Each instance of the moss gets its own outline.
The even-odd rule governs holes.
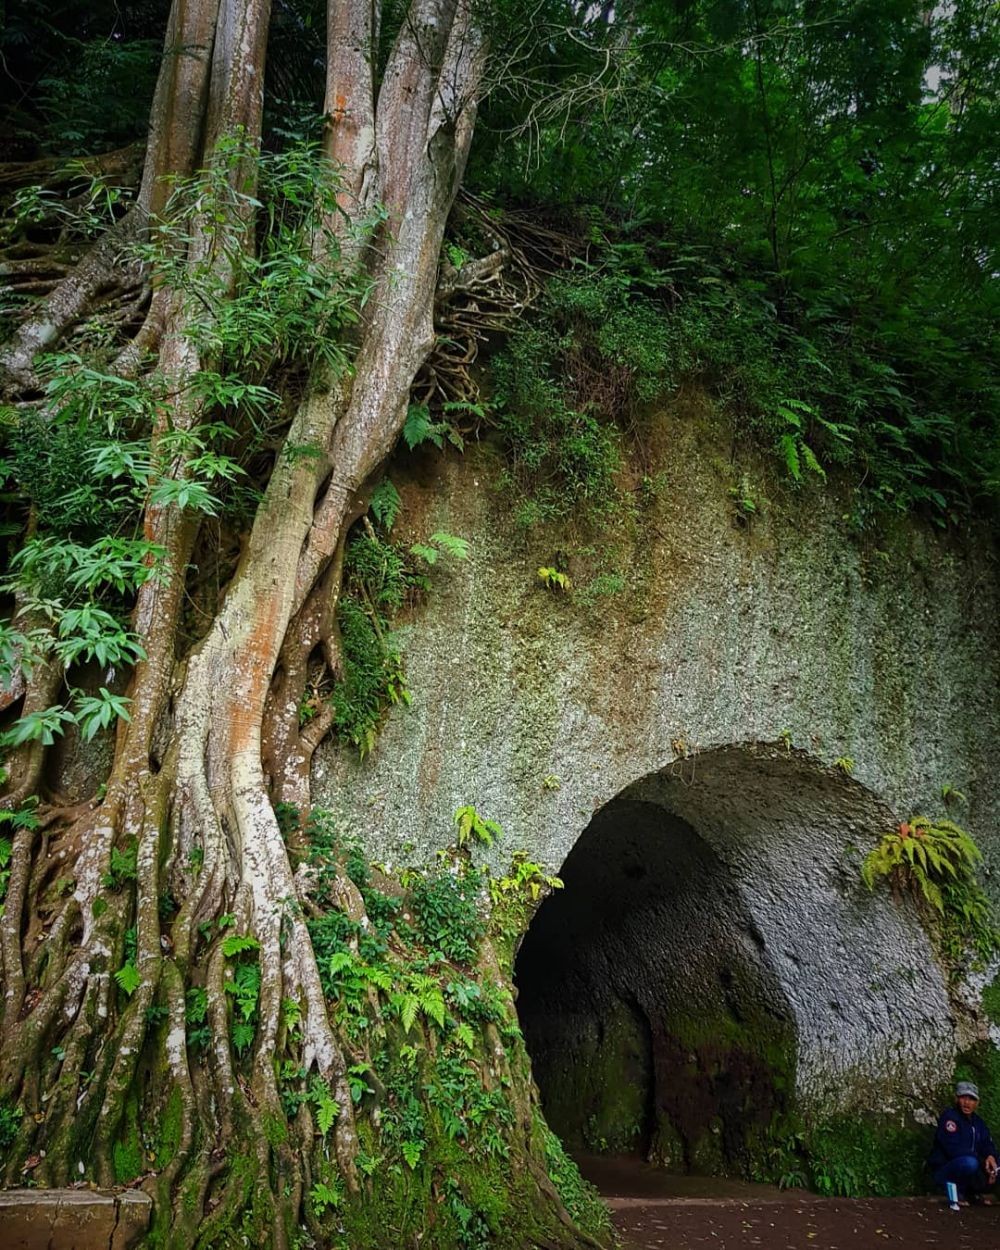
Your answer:
[[[1000,974],[998,974],[989,985],[983,989],[981,999],[982,1007],[985,1014],[990,1021],[995,1024],[1000,1024]]]
[[[0,1100],[0,1161],[4,1160],[9,1149],[15,1142],[24,1113],[22,1108],[5,1100]]]
[[[288,1132],[287,1125],[281,1117],[267,1113],[262,1118],[264,1136],[270,1146],[275,1149],[285,1144],[288,1138]]]
[[[183,1116],[183,1102],[179,1088],[173,1086],[164,1106],[160,1119],[156,1152],[156,1168],[163,1168],[172,1161],[180,1145]]]
[[[673,1013],[655,1047],[656,1071],[677,1073],[659,1100],[655,1137],[676,1156],[677,1136],[683,1141],[687,1167],[700,1174],[758,1176],[775,1150],[776,1141],[794,1098],[796,1044],[791,1025],[758,1011],[739,1017],[726,1009],[694,1015]],[[753,1000],[749,994],[739,996],[745,1008]]]
[[[195,1250],[216,1250],[225,1245],[263,1246],[269,1244],[274,1212],[270,1188],[259,1183],[259,1166],[256,1159],[240,1153],[233,1153],[230,1157],[220,1204],[199,1226]]]
[[[138,1123],[139,1110],[137,1096],[133,1093],[129,1097],[126,1103],[120,1136],[113,1145],[112,1158],[116,1181],[120,1184],[128,1184],[144,1172],[145,1164]]]
[[[558,1058],[545,1064],[543,1085],[545,1112],[550,1124],[572,1150],[584,1148],[596,1153],[630,1151],[642,1147],[650,1129],[649,1091],[652,1083],[652,1064],[648,1026],[633,1008],[619,999],[601,1020],[600,1028],[580,1029],[572,1041],[572,1050],[560,1046]]]

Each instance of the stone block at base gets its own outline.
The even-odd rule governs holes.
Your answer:
[[[20,1189],[0,1191],[0,1245],[5,1250],[131,1250],[139,1244],[149,1225],[153,1205],[147,1194],[132,1190],[119,1193],[81,1189]]]

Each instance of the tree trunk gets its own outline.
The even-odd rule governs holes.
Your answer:
[[[0,938],[4,982],[0,1103],[24,1112],[5,1163],[8,1183],[29,1173],[41,1184],[141,1182],[154,1195],[156,1245],[301,1244],[302,1227],[317,1237],[335,1212],[356,1245],[388,1245],[401,1231],[362,1200],[399,1182],[372,1176],[381,1110],[358,1121],[349,1078],[361,1069],[380,1090],[387,1083],[371,1044],[331,1013],[308,922],[318,911],[310,868],[293,866],[271,800],[291,796],[303,815],[308,807],[308,762],[319,738],[315,727],[298,727],[298,707],[310,655],[319,644],[334,666],[333,617],[346,528],[363,511],[365,486],[399,438],[413,378],[433,345],[433,303],[444,228],[468,155],[485,52],[470,0],[414,0],[375,83],[378,7],[367,0],[330,3],[326,111],[330,119],[328,153],[341,169],[340,216],[328,223],[346,261],[362,272],[370,291],[352,342],[353,369],[335,377],[317,369],[294,415],[219,613],[189,655],[177,656],[186,574],[199,531],[196,515],[161,503],[145,507],[144,534],[166,552],[163,577],[142,584],[133,620],[147,655],[132,676],[130,723],[119,725],[115,759],[104,799],[67,826],[23,828],[16,834]],[[82,317],[97,291],[121,278],[121,239],[140,238],[167,209],[165,176],[187,176],[219,159],[219,141],[236,135],[249,153],[259,137],[268,0],[175,0],[154,107],[142,187],[132,211],[22,327],[0,360],[11,388],[35,386],[34,355]],[[469,1058],[486,1088],[512,1087],[519,1110],[502,1124],[506,1156],[531,1160],[519,1200],[532,1205],[535,1245],[574,1245],[579,1237],[544,1173],[530,1077],[506,1004],[512,1038],[500,1044],[494,1019]],[[155,371],[171,385],[151,436],[154,450],[169,432],[195,427],[202,415],[184,386],[206,364],[188,331],[186,300],[160,284],[139,337],[117,359],[121,373],[135,373],[151,346],[159,348]],[[187,265],[229,282],[227,251],[213,245],[221,230],[251,249],[256,225],[236,196],[229,220],[189,231]],[[368,926],[363,899],[335,854],[324,864],[330,900],[359,934]],[[422,1024],[388,1025],[370,987],[371,1025],[385,1036],[389,1068],[404,1036],[421,1037],[434,1054],[433,1006]],[[439,1164],[421,1173],[429,1229],[443,1191]],[[243,157],[224,168],[234,190],[252,185],[252,159]],[[241,983],[253,1041],[233,1045]],[[52,696],[40,671],[23,694],[25,708]],[[485,955],[476,975],[494,985],[498,976]],[[16,776],[37,777],[37,760],[26,755]],[[182,479],[187,461],[179,454],[169,472]],[[125,966],[135,968],[135,985],[120,979]]]

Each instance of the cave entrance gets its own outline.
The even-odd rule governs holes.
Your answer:
[[[770,1136],[785,1112],[794,1087],[795,1037],[793,1018],[762,937],[745,906],[736,873],[698,830],[662,805],[621,795],[599,811],[576,843],[560,872],[566,887],[541,904],[515,961],[519,1016],[548,1122],[573,1152],[638,1153],[669,1170],[712,1175],[758,1175]]]

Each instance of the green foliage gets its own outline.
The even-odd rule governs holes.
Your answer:
[[[309,1085],[308,1100],[315,1110],[317,1126],[322,1137],[326,1137],[340,1113],[340,1108],[329,1087],[319,1076],[314,1076]]]
[[[420,558],[429,565],[435,565],[439,558],[444,555],[456,560],[464,560],[468,558],[469,545],[467,541],[459,537],[443,532],[434,533],[427,543],[413,543],[410,548],[411,554]]]
[[[967,948],[972,947],[980,959],[988,959],[997,948],[1000,939],[990,904],[978,882],[977,873],[983,856],[969,834],[951,821],[944,819],[934,821],[917,815],[885,835],[862,862],[861,878],[871,891],[880,881],[887,880],[894,888],[914,894],[937,920],[945,954],[954,962],[960,959]]]
[[[408,409],[401,436],[411,451],[423,444],[429,442],[440,450],[444,449],[446,441],[459,450],[464,450],[464,441],[460,433],[449,421],[434,421],[426,404],[411,404]]]
[[[342,1186],[338,1183],[329,1183],[325,1181],[316,1181],[310,1191],[310,1200],[313,1212],[317,1217],[321,1217],[329,1210],[337,1211],[344,1205],[344,1194]]]
[[[186,991],[185,1002],[185,1022],[187,1026],[187,1044],[194,1049],[207,1048],[211,1039],[211,1029],[207,1023],[208,1007],[208,993],[203,987],[191,987]]]
[[[540,1138],[549,1176],[569,1214],[577,1225],[600,1237],[607,1238],[611,1233],[609,1212],[595,1187],[583,1179],[577,1166],[565,1151],[558,1137],[548,1129],[543,1120],[537,1115],[534,1126],[535,1135]]]
[[[4,1158],[9,1148],[16,1140],[24,1112],[20,1106],[14,1105],[5,1100],[0,1100],[0,1158]]]
[[[505,485],[523,500],[517,517],[525,527],[573,516],[586,525],[604,526],[621,503],[617,476],[622,466],[622,439],[616,420],[619,389],[613,384],[603,384],[612,361],[602,356],[600,334],[612,311],[605,303],[588,298],[594,293],[586,281],[563,280],[552,283],[533,320],[520,325],[494,364],[496,421],[508,462]],[[636,384],[633,365],[626,363],[616,373],[626,394],[649,380],[644,374]],[[617,290],[607,294],[622,318],[628,317],[628,304]]]
[[[485,924],[480,911],[480,896],[483,883],[479,873],[473,869],[455,874],[446,870],[424,878],[417,883],[411,893],[411,902],[417,934],[425,945],[441,952],[447,959],[460,963],[469,963],[474,959],[478,942],[485,930]]]
[[[3,533],[18,534],[30,512],[38,528],[14,555],[1,588],[18,601],[18,620],[0,623],[0,675],[8,684],[15,670],[54,660],[65,669],[94,660],[103,669],[127,669],[146,656],[126,623],[143,583],[162,574],[163,551],[141,538],[143,510],[153,506],[245,521],[256,505],[257,489],[246,474],[279,428],[278,395],[266,384],[275,374],[308,366],[330,377],[348,368],[340,332],[355,319],[363,292],[337,265],[338,239],[328,224],[337,213],[335,172],[314,143],[300,138],[264,155],[238,135],[222,140],[203,171],[173,184],[169,202],[135,255],[188,306],[185,328],[205,363],[177,392],[157,370],[123,378],[110,362],[114,348],[98,318],[82,322],[71,347],[38,360],[45,389],[39,410],[4,409],[0,427],[0,472],[5,480]],[[107,687],[86,695],[67,682],[69,699],[20,719],[4,731],[2,743],[13,748],[34,740],[48,746],[73,723],[87,740],[129,715],[127,700]],[[29,217],[47,213],[46,202],[22,194],[19,211],[26,229]],[[259,221],[257,248],[245,248],[241,224],[249,212]],[[208,231],[203,262],[188,264],[189,242]],[[92,214],[102,188],[89,186],[86,211]],[[253,166],[257,193],[242,174]],[[384,684],[398,694],[402,678]],[[119,207],[112,201],[105,209],[113,218]],[[166,410],[184,418],[163,422]]]
[[[110,856],[109,869],[101,878],[103,888],[118,892],[126,883],[134,883],[137,879],[137,868],[138,842],[133,837],[123,848],[112,847]]]
[[[546,589],[564,591],[568,591],[572,584],[569,575],[555,567],[547,566],[541,566],[536,571],[536,576]]]
[[[259,941],[250,935],[232,934],[223,939],[222,946],[222,952],[228,958],[247,952],[259,950]]]
[[[984,1013],[991,1023],[1000,1025],[1000,976],[995,976],[991,982],[982,990],[981,1001]]]
[[[252,388],[279,367],[299,362],[318,363],[335,375],[347,366],[339,331],[356,320],[360,291],[336,264],[340,242],[329,224],[336,216],[339,184],[334,166],[323,157],[319,142],[299,135],[281,151],[261,153],[239,133],[221,139],[207,168],[188,179],[174,180],[172,195],[148,242],[138,251],[163,281],[189,297],[190,336],[215,367],[197,383],[224,406],[255,407],[262,416],[274,400],[269,392]],[[214,248],[228,262],[223,275],[213,256],[202,265],[190,266],[187,247],[191,233],[204,227],[210,221]],[[258,211],[263,220],[257,251],[245,248],[241,223],[246,213]],[[238,171],[255,166],[258,186],[254,196]]]
[[[114,973],[114,978],[119,987],[128,998],[142,985],[142,978],[134,962],[130,960]]]
[[[497,1227],[489,1220],[489,1213],[470,1204],[457,1181],[449,1178],[444,1185],[444,1197],[446,1209],[457,1229],[457,1250],[488,1250],[493,1245]]]
[[[812,1188],[828,1197],[878,1197],[917,1192],[921,1189],[922,1171],[929,1143],[917,1132],[880,1120],[844,1116],[834,1118],[802,1134]]]
[[[495,909],[503,905],[505,909],[516,904],[536,904],[553,890],[562,890],[562,881],[556,876],[550,876],[540,865],[527,858],[527,851],[515,851],[510,867],[501,878],[490,881],[490,896]]]
[[[224,990],[233,1002],[231,1037],[234,1050],[239,1054],[244,1053],[251,1045],[255,1036],[261,984],[261,970],[256,954],[260,945],[259,941],[251,936],[233,933],[222,939],[221,947],[223,955],[232,961]],[[188,1006],[190,1012],[192,1004],[189,997]]]
[[[464,848],[477,843],[489,847],[502,836],[502,828],[498,823],[481,816],[473,805],[465,805],[457,809],[454,815],[453,822],[456,828],[456,843],[459,848]]]
[[[862,880],[870,890],[881,880],[888,878],[913,891],[940,914],[945,913],[941,885],[945,880],[971,876],[981,861],[981,853],[967,833],[946,819],[935,825],[926,817],[919,816],[901,823],[898,828],[885,834],[875,848],[866,856],[861,869]]]
[[[36,813],[37,799],[33,797],[16,809],[0,809],[0,830],[9,832],[16,837],[17,833],[22,830],[35,830],[38,826],[38,818]],[[10,865],[13,852],[13,842],[0,831],[0,915],[3,916],[3,905],[10,877]]]
[[[370,501],[370,509],[379,524],[386,533],[390,532],[402,508],[402,501],[396,488],[390,479],[386,477],[374,488]]]
[[[389,626],[392,616],[408,604],[416,601],[430,586],[429,578],[419,565],[434,566],[442,557],[465,559],[469,550],[465,540],[443,532],[435,533],[427,543],[413,543],[408,550],[380,535],[367,523],[347,544],[344,566],[344,583],[338,606],[338,622],[342,643],[343,671],[330,696],[334,711],[334,731],[341,740],[356,747],[362,758],[372,750],[386,710],[393,705],[409,705],[411,699],[398,646]],[[386,479],[373,495],[372,510],[386,531],[394,523],[399,507],[399,495]]]
[[[910,0],[879,4],[767,0],[744,6],[695,0],[681,5],[640,4],[605,27],[594,14],[585,38],[553,36],[546,75],[519,77],[519,91],[491,96],[471,174],[503,204],[535,206],[576,234],[591,270],[563,314],[543,307],[533,325],[547,330],[514,346],[500,381],[514,478],[533,477],[531,518],[566,508],[572,481],[555,478],[560,432],[539,439],[548,405],[558,428],[560,400],[572,409],[590,399],[629,383],[612,405],[623,410],[694,375],[736,416],[737,440],[774,450],[794,482],[820,481],[833,465],[858,489],[848,522],[869,525],[876,508],[922,509],[941,523],[997,499],[1000,414],[995,326],[997,311],[996,136],[1000,131],[1000,24],[969,0],[929,12]],[[581,84],[600,71],[600,108],[580,107]],[[571,348],[581,340],[581,318],[591,353],[581,370]],[[500,147],[484,138],[507,125],[512,138]],[[616,55],[623,20],[629,31],[628,56]],[[534,104],[530,125],[522,121],[526,94]],[[539,382],[555,387],[547,406]]]

